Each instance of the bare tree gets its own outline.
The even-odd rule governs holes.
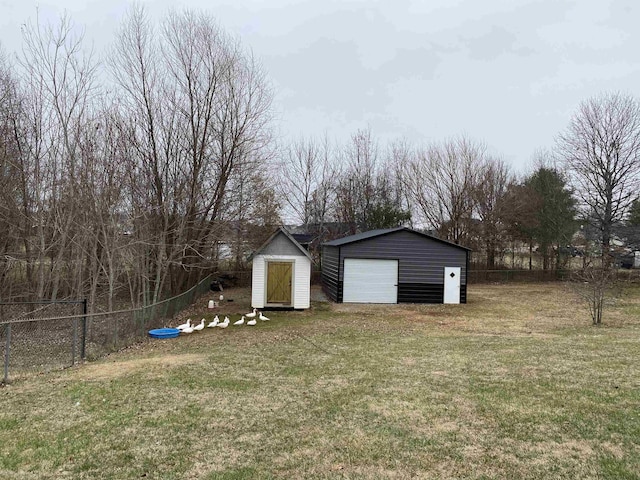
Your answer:
[[[21,224],[20,217],[20,179],[18,140],[15,135],[17,125],[20,119],[22,106],[16,78],[11,74],[11,66],[0,49],[0,230],[2,234],[0,238],[0,298],[11,298],[14,286],[18,286],[16,280],[22,277],[22,272],[19,267],[21,263],[19,254],[20,228]]]
[[[612,269],[605,267],[596,268],[592,266],[587,266],[573,274],[572,283],[573,288],[587,306],[592,320],[593,325],[598,326],[602,324],[603,320],[603,312],[608,297],[610,296],[615,284],[615,274]]]
[[[262,69],[253,57],[242,49],[238,42],[223,31],[211,17],[193,12],[173,13],[167,17],[159,34],[154,33],[144,11],[134,7],[120,32],[110,64],[126,105],[129,139],[133,146],[132,183],[138,187],[131,196],[139,223],[134,231],[146,249],[146,256],[152,258],[153,272],[147,272],[148,265],[140,265],[141,284],[149,282],[153,292],[152,301],[158,298],[168,277],[172,291],[177,291],[192,283],[200,276],[214,237],[213,230],[228,206],[227,198],[233,174],[239,168],[252,168],[270,160],[270,118],[271,92]]]
[[[640,104],[633,96],[614,93],[591,98],[582,103],[565,131],[558,138],[558,148],[570,171],[577,193],[582,201],[586,216],[599,231],[602,254],[604,265],[609,263],[610,244],[614,226],[624,220],[640,186]]]
[[[319,165],[317,172],[316,186],[311,195],[310,221],[314,226],[316,235],[318,239],[317,244],[318,245],[328,238],[329,233],[324,225],[331,220],[331,207],[335,200],[335,191],[336,179],[342,175],[342,166],[335,157],[335,148],[330,142],[326,134],[319,141]]]
[[[332,157],[332,148],[326,134],[322,139],[306,138],[302,137],[293,141],[286,147],[279,165],[279,174],[278,191],[285,200],[296,221],[308,227],[313,223],[324,223],[327,217],[331,193],[338,166]]]
[[[91,305],[101,299],[109,310],[125,286],[135,304],[153,303],[169,290],[178,291],[194,284],[212,264],[210,254],[219,237],[221,223],[232,221],[236,213],[251,222],[265,225],[277,218],[279,206],[270,187],[273,155],[270,112],[272,93],[264,72],[255,58],[209,16],[194,12],[171,13],[155,28],[141,7],[133,7],[119,32],[109,63],[114,85],[109,92],[98,82],[96,62],[84,45],[83,34],[66,15],[55,23],[27,22],[23,29],[24,46],[16,69],[0,58],[0,223],[4,235],[0,236],[0,278],[22,264],[25,271],[13,273],[11,278],[25,280],[20,289],[37,298],[88,295]],[[0,294],[10,293],[15,281],[7,289],[2,281]],[[245,188],[243,197],[233,190],[240,185]]]
[[[101,292],[105,301],[100,302],[109,310],[114,309],[114,301],[118,292],[128,286],[127,278],[132,270],[132,264],[128,261],[127,250],[136,248],[131,243],[131,227],[128,198],[129,187],[127,170],[128,166],[126,150],[124,146],[126,138],[122,133],[117,101],[109,104],[105,101],[86,131],[82,152],[82,168],[77,176],[77,184],[78,195],[84,206],[84,227],[79,233],[82,248],[87,259],[85,267],[89,304],[94,306]]]
[[[73,283],[62,276],[67,271],[81,272],[78,256],[78,225],[83,223],[83,209],[78,200],[76,179],[82,167],[82,152],[87,120],[92,115],[92,103],[95,84],[95,63],[83,47],[83,34],[76,29],[68,17],[64,16],[55,24],[27,23],[23,29],[24,47],[20,60],[23,94],[23,114],[16,126],[19,154],[17,161],[20,170],[21,192],[22,237],[27,265],[27,276],[37,298],[49,297],[55,300],[64,283],[65,293],[78,295],[83,288],[81,275],[75,275]],[[73,268],[63,267],[74,262]]]
[[[533,267],[533,248],[534,244],[533,229],[538,228],[539,224],[538,212],[540,211],[542,204],[542,200],[539,196],[534,194],[529,187],[518,181],[509,184],[505,193],[503,201],[504,205],[508,207],[502,211],[502,220],[504,224],[505,232],[511,243],[512,248],[512,259],[511,266],[515,269],[516,261],[516,252],[518,244],[523,243],[528,246],[529,254],[528,267],[530,271]]]
[[[344,145],[341,151],[341,162],[343,166],[342,176],[336,185],[336,196],[334,204],[334,215],[338,221],[349,226],[349,233],[355,233],[359,230],[366,230],[368,225],[367,218],[370,212],[370,208],[375,197],[375,178],[379,161],[379,145],[373,138],[371,130],[367,128],[352,134],[350,141]]]
[[[479,168],[476,188],[473,193],[476,214],[479,220],[478,236],[484,244],[484,249],[486,253],[486,269],[494,269],[497,252],[501,251],[507,236],[507,225],[505,218],[512,207],[507,201],[507,191],[515,180],[509,168],[502,160],[488,156]]]
[[[478,170],[485,158],[486,146],[463,136],[448,140],[441,144],[434,144],[424,149],[418,150],[405,166],[403,176],[408,196],[411,200],[413,209],[420,222],[438,231],[442,237],[457,243],[466,242],[470,234],[474,204],[473,196],[478,180]]]
[[[394,196],[398,208],[410,213],[412,208],[412,202],[409,196],[409,192],[406,187],[407,183],[404,177],[406,167],[413,158],[414,152],[412,146],[408,140],[404,138],[400,138],[393,141],[388,144],[386,152],[386,157],[383,166],[383,173],[389,176],[393,181]]]
[[[341,149],[341,160],[342,166],[341,175],[335,186],[335,194],[332,211],[336,220],[346,227],[344,233],[354,233],[367,230],[394,227],[410,223],[411,216],[406,204],[406,198],[401,177],[401,162],[410,150],[406,142],[399,141],[382,148],[372,135],[372,131],[368,128],[363,130],[358,130]]]

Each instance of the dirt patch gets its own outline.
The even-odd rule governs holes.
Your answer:
[[[208,323],[217,314],[221,320],[225,315],[236,317],[251,311],[251,298],[250,289],[242,287],[236,287],[234,288],[226,289],[222,292],[210,292],[204,294],[200,297],[191,305],[185,309],[170,322],[170,325],[175,326],[182,324],[189,318],[197,324],[203,317]],[[217,302],[217,306],[212,309],[207,308],[210,300]],[[223,300],[220,300],[221,293],[223,294]]]
[[[558,443],[553,441],[537,444],[530,449],[540,455],[560,459],[575,458],[586,459],[590,458],[594,455],[594,451],[589,441],[585,440],[570,440],[570,441]]]
[[[322,289],[322,287],[317,285],[313,285],[311,286],[310,297],[311,301],[322,302],[329,302],[329,300]]]
[[[206,357],[206,355],[200,354],[183,354],[181,355],[167,355],[155,357],[121,361],[104,361],[83,366],[71,374],[72,378],[86,380],[107,380],[124,376],[139,372],[144,370],[155,369],[159,367],[163,369],[195,363],[201,363]]]
[[[603,442],[600,446],[604,451],[611,455],[615,458],[619,460],[624,458],[625,452],[622,446],[618,444],[614,444],[610,442]]]

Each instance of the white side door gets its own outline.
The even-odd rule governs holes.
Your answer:
[[[398,275],[398,260],[355,259],[345,258],[344,263],[343,290],[343,303],[397,303]]]
[[[444,267],[444,304],[460,304],[461,271],[461,267]]]

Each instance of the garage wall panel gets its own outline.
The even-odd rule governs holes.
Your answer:
[[[445,266],[462,266],[461,283],[466,286],[466,251],[407,231],[400,231],[345,245],[340,246],[341,258],[391,258],[400,260],[399,277],[399,283],[413,284],[417,283],[443,285],[443,272]],[[339,280],[343,280],[344,272],[340,271]]]
[[[330,246],[322,246],[322,283],[324,292],[331,300],[336,302],[341,301],[338,299],[339,283],[338,279],[339,263],[339,248]]]

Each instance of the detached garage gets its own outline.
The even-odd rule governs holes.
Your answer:
[[[309,252],[302,247],[284,228],[279,228],[264,244],[248,258],[252,263],[252,280],[251,303],[253,308],[282,308],[307,309],[310,305],[310,294],[311,258]]]
[[[349,303],[466,303],[467,289],[467,274],[469,249],[408,228],[400,227],[392,229],[374,230],[325,243],[322,247],[322,280],[324,291],[333,301]]]

